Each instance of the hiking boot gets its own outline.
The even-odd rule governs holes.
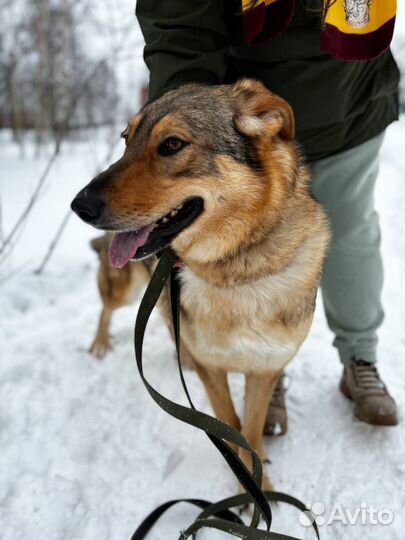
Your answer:
[[[397,409],[395,401],[390,395],[385,385],[381,379],[375,365],[362,359],[358,359],[353,357],[349,365],[345,366],[340,385],[340,388],[343,394],[354,402],[354,413],[358,419],[369,424],[378,425],[393,426],[398,424]]]
[[[285,375],[283,373],[277,383],[267,413],[264,429],[263,431],[264,435],[278,436],[286,433],[288,428],[287,414],[285,400],[285,394],[286,390],[284,382]]]

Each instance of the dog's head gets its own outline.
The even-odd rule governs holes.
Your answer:
[[[291,109],[285,101],[271,93],[258,81],[244,80],[232,86],[218,86],[186,85],[168,92],[161,98],[145,106],[130,122],[123,135],[127,146],[122,157],[88,184],[72,202],[72,208],[83,220],[99,229],[116,232],[110,251],[111,262],[117,266],[123,266],[130,258],[141,259],[155,253],[168,244],[184,259],[190,258],[200,262],[216,260],[238,250],[248,235],[253,242],[258,223],[275,223],[279,218],[292,174],[292,168],[297,168],[295,148],[291,143],[294,136],[294,121]]]

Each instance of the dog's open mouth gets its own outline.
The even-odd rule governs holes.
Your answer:
[[[194,198],[186,201],[155,222],[140,229],[128,232],[117,233],[114,237],[109,250],[109,256],[110,262],[114,267],[121,268],[132,259],[138,260],[149,256],[155,253],[170,243],[177,235],[194,221],[203,212],[203,199],[199,198]]]

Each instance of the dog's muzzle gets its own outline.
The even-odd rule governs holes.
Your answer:
[[[105,208],[105,202],[101,199],[94,196],[86,193],[86,190],[82,190],[74,199],[71,204],[71,209],[85,222],[91,225],[96,225],[100,223],[103,212]]]

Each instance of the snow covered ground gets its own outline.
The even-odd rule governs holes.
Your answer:
[[[86,352],[95,332],[100,305],[96,284],[97,261],[87,242],[96,234],[73,216],[50,262],[42,276],[32,273],[42,258],[75,193],[90,179],[108,147],[101,136],[72,145],[67,144],[54,166],[40,198],[12,255],[0,264],[0,540],[121,540],[129,538],[137,524],[157,504],[174,497],[199,497],[214,500],[236,493],[236,482],[218,454],[202,434],[168,417],[151,401],[138,376],[133,354],[132,331],[137,305],[120,310],[113,320],[114,350],[100,363]],[[390,126],[383,149],[376,201],[381,215],[386,276],[384,292],[386,315],[379,351],[381,371],[399,405],[403,423],[397,428],[373,428],[354,420],[350,405],[336,389],[341,371],[320,304],[310,336],[288,371],[291,378],[288,400],[290,424],[287,436],[266,441],[271,464],[268,471],[276,487],[311,503],[322,503],[325,508],[321,518],[337,518],[329,525],[321,525],[322,539],[403,540],[405,527],[405,387],[404,304],[405,121]],[[26,203],[48,158],[19,157],[17,148],[3,141],[0,153],[0,188],[3,228],[7,232]],[[153,316],[145,344],[146,375],[170,398],[178,399],[179,387],[172,346],[158,313]],[[181,506],[169,514],[149,537],[153,540],[175,538],[179,529],[190,523],[196,511]],[[312,532],[299,523],[297,513],[281,505],[275,508],[273,530],[312,539]],[[206,397],[195,373],[186,374],[196,405],[209,412]],[[239,408],[244,396],[240,378],[234,375],[231,381]],[[345,525],[341,522],[357,509],[362,511],[355,525]],[[390,524],[373,524],[379,510],[379,519]],[[206,533],[201,537],[213,540],[220,537]]]

